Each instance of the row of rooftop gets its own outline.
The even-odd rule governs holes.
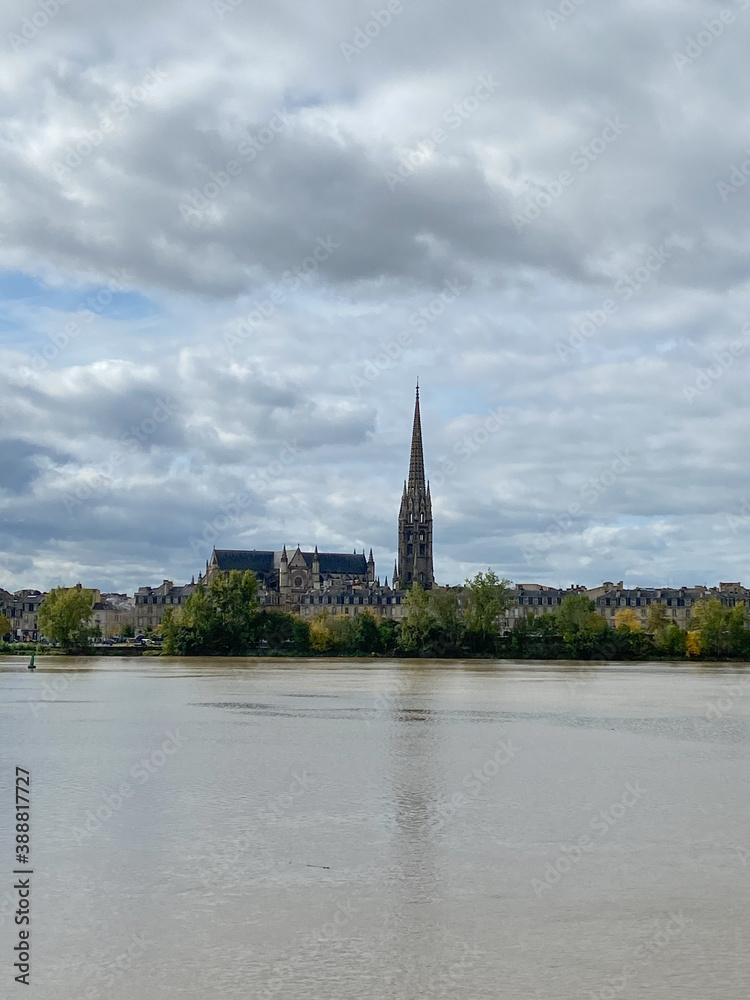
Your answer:
[[[512,587],[512,602],[501,627],[512,628],[519,618],[549,613],[555,610],[568,594],[584,594],[594,602],[596,612],[613,624],[616,612],[628,607],[645,622],[650,604],[662,604],[667,610],[667,616],[684,626],[690,616],[691,608],[698,602],[717,597],[726,608],[742,602],[750,610],[750,591],[738,582],[722,582],[716,587],[701,585],[686,587],[627,588],[622,584],[608,581],[595,588],[573,586],[563,589],[534,583],[518,584]],[[287,593],[261,582],[259,600],[261,606],[298,613],[304,618],[310,618],[324,610],[332,614],[356,614],[367,611],[379,617],[403,618],[406,592],[383,584],[365,576],[341,574],[341,578],[330,577]],[[142,586],[132,595],[95,591],[91,625],[99,626],[103,639],[117,637],[130,627],[139,635],[159,625],[167,609],[182,606],[198,585],[194,578],[189,584],[177,585],[166,579],[158,587]],[[42,591],[25,589],[12,593],[0,588],[0,612],[10,621],[13,638],[37,642],[39,638],[38,611],[46,596]],[[211,581],[209,572],[200,576],[198,582]]]

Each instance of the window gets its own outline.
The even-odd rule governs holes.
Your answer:
[[[302,577],[298,576],[294,578],[294,585],[297,589],[298,588],[302,587],[303,583]]]
[[[411,555],[413,552],[413,545],[411,544],[407,544],[407,555]]]
[[[425,545],[420,543],[419,548],[419,554],[423,556],[425,555]]]

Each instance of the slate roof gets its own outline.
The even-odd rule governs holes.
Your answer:
[[[262,550],[222,550],[216,549],[216,560],[220,571],[239,570],[251,570],[257,574],[269,574],[278,568],[280,553]],[[364,554],[346,553],[328,553],[322,552],[318,554],[320,574],[335,574],[367,576],[367,561]],[[301,552],[307,566],[311,569],[314,557],[314,552]],[[289,560],[294,555],[293,550],[286,549]]]
[[[344,553],[328,553],[320,552],[318,556],[321,575],[326,574],[336,574],[365,576],[367,572],[367,562],[364,554]],[[304,552],[303,556],[307,565],[311,567],[315,553]]]
[[[241,571],[250,570],[256,573],[268,574],[274,572],[274,552],[261,550],[220,550],[215,550],[218,567],[221,571],[239,570]]]

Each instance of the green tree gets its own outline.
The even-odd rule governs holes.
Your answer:
[[[594,602],[584,594],[568,594],[563,599],[555,614],[570,656],[577,659],[594,658],[610,658],[611,654],[608,648],[611,640],[609,627],[604,619],[596,614]]]
[[[71,588],[55,588],[47,596],[39,609],[38,618],[39,629],[51,641],[59,644],[67,653],[82,653],[89,649],[92,631],[88,624],[92,614],[94,599],[93,591],[77,587]]]
[[[464,594],[464,619],[467,629],[470,648],[475,652],[497,655],[500,645],[500,620],[510,606],[512,597],[509,580],[499,578],[491,568],[485,573],[480,572],[471,580],[466,580]]]
[[[378,629],[382,653],[391,654],[396,652],[399,646],[400,638],[400,625],[394,620],[390,618],[383,618],[378,625]]]
[[[213,579],[207,588],[200,584],[180,609],[168,609],[162,622],[165,653],[175,655],[245,655],[257,639],[254,627],[257,610],[257,580],[251,571],[232,570]]]
[[[126,624],[123,628],[121,632],[121,636],[126,638],[135,637],[135,630],[133,624]]]
[[[435,588],[429,592],[429,605],[434,621],[430,643],[433,655],[444,656],[458,656],[462,654],[466,630],[460,599],[460,588],[442,588]]]
[[[12,627],[10,622],[8,618],[2,613],[0,613],[0,639],[4,638],[12,632]]]
[[[427,639],[435,624],[435,620],[430,609],[430,601],[428,592],[416,581],[407,594],[405,602],[406,613],[401,623],[400,638],[400,645],[405,652],[416,656],[424,654]]]
[[[719,598],[713,597],[696,604],[692,610],[690,620],[690,632],[697,632],[699,636],[700,653],[704,656],[717,659],[729,657],[738,657],[746,654],[748,642],[748,631],[745,626],[745,604],[737,604],[732,608],[725,608]],[[696,643],[694,639],[691,643],[691,651],[694,655]]]
[[[548,659],[565,658],[569,653],[562,635],[557,615],[553,613],[539,616],[529,616],[518,620],[511,633],[510,652],[512,656],[531,659]]]
[[[667,658],[675,660],[684,658],[686,654],[687,633],[683,630],[673,621],[665,627],[660,629],[656,634],[655,639],[658,652]]]
[[[367,611],[356,616],[353,620],[351,656],[365,656],[380,652],[382,647],[380,634],[377,623],[373,615]]]

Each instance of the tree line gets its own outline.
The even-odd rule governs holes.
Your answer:
[[[661,604],[650,604],[644,625],[630,607],[616,611],[613,628],[595,610],[594,602],[583,593],[566,595],[559,606],[551,612],[517,618],[514,629],[505,631],[505,617],[515,601],[510,582],[489,570],[466,581],[465,586],[426,591],[417,583],[407,592],[403,620],[376,617],[366,609],[357,615],[333,615],[322,609],[308,621],[287,612],[263,608],[258,601],[258,581],[252,572],[235,570],[198,586],[181,608],[168,608],[160,627],[165,655],[399,656],[433,658],[487,657],[491,658],[621,660],[750,659],[750,635],[742,602],[729,609],[716,597],[697,603],[692,609],[687,629],[681,629]],[[97,631],[90,626],[94,592],[77,588],[58,588],[50,592],[39,610],[38,627],[50,640],[68,653],[86,653]],[[10,622],[0,616],[0,637],[10,630]]]

